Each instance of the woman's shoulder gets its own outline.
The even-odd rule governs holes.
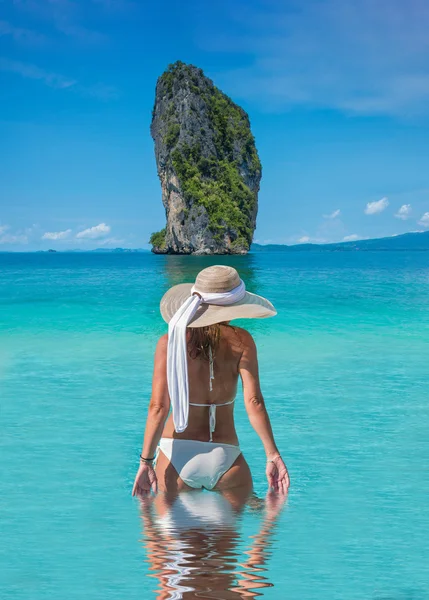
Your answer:
[[[231,325],[227,325],[222,328],[223,329],[222,334],[227,338],[233,343],[237,344],[238,343],[241,347],[243,349],[250,346],[254,346],[254,341],[252,336],[249,331],[241,327]]]

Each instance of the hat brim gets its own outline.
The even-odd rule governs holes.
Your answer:
[[[266,299],[261,296],[248,292],[247,291],[243,299],[231,305],[225,306],[220,306],[204,303],[200,305],[193,318],[188,325],[188,327],[202,327],[230,320],[246,318],[268,318],[276,315],[277,313],[273,305]],[[189,297],[191,295],[192,283],[183,283],[174,286],[167,291],[161,300],[160,307],[161,314],[164,320],[168,323],[176,312]]]

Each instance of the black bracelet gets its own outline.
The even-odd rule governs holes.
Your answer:
[[[151,458],[147,458],[143,457],[140,453],[140,460],[144,462],[153,462],[155,460],[155,456]]]

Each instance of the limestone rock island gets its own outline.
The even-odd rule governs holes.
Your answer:
[[[165,208],[167,222],[165,228],[151,235],[152,251],[156,253],[183,254],[245,254],[249,249],[255,228],[258,204],[258,194],[261,177],[261,164],[258,156],[247,113],[224,94],[206,77],[201,69],[176,61],[157,80],[155,102],[151,127],[151,134],[154,140],[157,169],[161,184],[163,204]]]

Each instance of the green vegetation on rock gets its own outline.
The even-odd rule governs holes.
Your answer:
[[[165,249],[166,241],[166,228],[165,228],[161,230],[162,231],[152,233],[150,237],[149,243],[155,248],[157,248],[161,250]]]
[[[169,148],[173,147],[176,143],[179,137],[180,133],[180,125],[177,123],[170,123],[168,127],[167,133],[166,137],[165,142],[168,148]]]
[[[237,231],[245,246],[251,242],[253,232],[250,226],[248,214],[252,211],[255,200],[254,195],[239,177],[235,163],[226,160],[218,161],[206,159],[195,160],[196,149],[183,146],[180,150],[176,150],[172,155],[173,165],[178,176],[187,202],[195,203],[205,207],[209,217],[209,227],[213,233],[216,240],[221,241],[226,229],[233,229]]]

